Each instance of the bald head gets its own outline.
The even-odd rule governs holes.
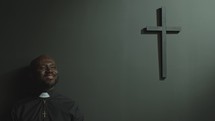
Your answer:
[[[41,55],[32,60],[30,66],[33,68],[37,67],[42,61],[46,60],[50,60],[54,62],[55,63],[54,59],[51,57],[47,55]]]

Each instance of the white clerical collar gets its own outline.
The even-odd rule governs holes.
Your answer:
[[[50,96],[47,92],[43,92],[38,96],[41,98],[49,98]]]

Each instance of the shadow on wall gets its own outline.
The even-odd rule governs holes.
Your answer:
[[[1,97],[0,104],[0,121],[11,121],[11,117],[10,113],[13,106],[17,101],[28,96],[32,95],[33,89],[33,83],[31,83],[30,78],[30,72],[29,67],[24,67],[7,73],[5,74],[0,75],[0,93]]]

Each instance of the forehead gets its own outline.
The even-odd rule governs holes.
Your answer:
[[[56,64],[54,60],[50,58],[42,58],[38,59],[37,63],[38,65],[51,64]]]
[[[37,67],[43,65],[50,64],[54,64],[55,66],[55,62],[51,57],[47,56],[43,56],[45,55],[41,56],[40,56],[36,58],[31,62],[31,66],[33,67]]]
[[[46,65],[52,65],[56,66],[56,64],[54,60],[54,59],[49,56],[45,55],[40,55],[42,56],[39,56],[31,61],[30,65],[32,69],[35,69],[41,66]]]

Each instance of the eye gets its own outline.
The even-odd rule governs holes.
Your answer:
[[[38,70],[45,70],[47,68],[45,66],[42,66],[38,67]]]
[[[50,68],[52,69],[56,69],[56,66],[55,65],[51,65]]]
[[[56,69],[56,67],[51,67],[51,69]]]

